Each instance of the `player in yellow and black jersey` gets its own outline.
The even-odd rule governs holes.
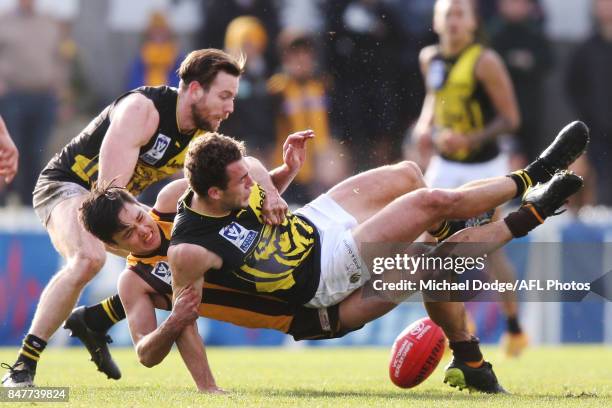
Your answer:
[[[284,301],[268,296],[258,295],[243,291],[241,279],[226,279],[216,284],[208,275],[204,282],[199,311],[200,316],[231,323],[244,327],[273,329],[293,335],[294,340],[331,338],[346,334],[337,330],[338,317],[338,307],[330,307],[329,310],[318,311],[300,306],[292,305]],[[157,302],[165,302],[162,308],[171,310],[172,302],[171,272],[167,259],[167,252],[175,213],[160,213],[153,209],[148,214],[158,225],[161,237],[160,247],[147,255],[130,254],[127,259],[127,269],[146,282],[151,288],[148,293],[157,295]],[[331,321],[329,327],[321,321],[320,314]]]
[[[419,56],[427,92],[420,117],[415,128],[415,135],[420,141],[420,147],[432,146],[434,152],[424,177],[429,186],[439,188],[455,188],[478,179],[494,177],[509,172],[508,155],[500,151],[498,140],[501,135],[509,134],[519,128],[520,116],[510,77],[500,57],[492,50],[475,42],[476,16],[471,0],[436,0],[434,12],[434,28],[440,39],[439,44],[424,48]],[[502,306],[507,318],[508,334],[504,341],[507,355],[518,355],[527,342],[518,322],[518,306],[512,292],[504,293]],[[500,281],[514,281],[515,273],[502,251],[497,251],[488,258],[488,268]],[[485,223],[500,216],[489,211],[468,224]],[[450,223],[448,228],[437,231],[439,240],[463,227]],[[520,172],[516,175],[523,178],[525,184],[531,183]]]
[[[40,177],[42,183],[48,180],[72,182],[89,189],[98,178],[101,145],[111,124],[111,115],[121,101],[129,95],[136,94],[143,96],[151,101],[159,115],[159,123],[147,143],[139,147],[138,154],[133,173],[126,187],[136,196],[148,186],[161,179],[171,176],[182,168],[186,149],[193,137],[203,134],[203,131],[181,131],[178,126],[177,116],[178,89],[165,86],[158,87],[142,87],[123,94],[107,107],[75,138],[56,155],[52,159],[43,170]]]
[[[313,297],[319,282],[320,247],[316,227],[307,219],[289,212],[281,225],[269,225],[262,222],[262,207],[265,194],[261,186],[255,184],[251,190],[246,208],[232,211],[226,216],[209,216],[190,207],[194,192],[189,190],[179,203],[179,213],[174,227],[173,244],[187,242],[205,247],[225,260],[221,268],[210,270],[206,275],[206,280],[213,283],[224,284],[228,282],[237,282],[240,288],[247,291],[265,293],[294,304],[300,305],[305,303]]]
[[[245,161],[243,144],[228,136],[213,133],[192,142],[186,155],[184,172],[190,187],[180,202],[168,253],[176,309],[183,296],[200,296],[203,281],[242,280],[246,291],[274,297],[315,309],[340,304],[339,319],[341,328],[354,328],[380,317],[396,306],[386,295],[384,285],[376,288],[376,282],[394,283],[412,279],[414,283],[435,279],[440,274],[423,268],[406,275],[398,265],[370,276],[370,263],[376,267],[376,260],[399,256],[404,248],[391,244],[413,242],[425,232],[440,228],[446,219],[467,219],[496,207],[515,196],[523,196],[526,186],[516,174],[478,181],[456,189],[428,189],[414,163],[406,162],[371,170],[343,181],[294,213],[289,213],[280,225],[273,227],[267,225],[260,209],[267,190],[253,180],[253,168]],[[543,154],[537,165],[524,175],[544,183],[538,188],[551,191],[527,193],[522,208],[503,219],[485,226],[466,229],[449,238],[454,256],[459,256],[457,242],[487,242],[481,256],[497,249],[514,237],[523,236],[545,218],[535,208],[558,208],[566,198],[582,186],[581,178],[563,169],[584,151],[589,136],[583,124],[575,123],[566,128]],[[503,392],[489,364],[484,361],[476,339],[472,338],[465,327],[463,303],[442,301],[427,303],[428,314],[446,331],[455,359],[445,375],[451,385],[465,384],[485,392]],[[182,358],[192,373],[204,373],[193,376],[198,387],[213,378],[199,335],[193,326],[186,326],[180,336],[186,340],[178,346],[202,355],[201,359]],[[399,299],[410,294],[410,289],[396,293]],[[553,201],[550,205],[535,202],[545,197]],[[559,169],[552,179],[546,168]]]
[[[215,131],[223,120],[233,111],[233,103],[244,64],[244,58],[236,58],[220,50],[204,49],[191,52],[182,62],[178,72],[180,83],[177,89],[167,87],[139,88],[121,96],[106,108],[45,167],[38,180],[33,195],[34,210],[47,230],[53,243],[66,262],[47,287],[37,306],[32,323],[16,361],[1,382],[5,386],[32,386],[38,361],[50,337],[69,315],[84,286],[97,274],[105,260],[105,245],[88,234],[78,222],[77,211],[93,182],[114,180],[116,184],[137,194],[156,181],[180,171],[189,141],[207,131]]]

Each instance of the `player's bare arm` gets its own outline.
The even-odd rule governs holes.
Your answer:
[[[204,344],[197,330],[197,325],[194,323],[185,328],[177,340],[176,343],[182,358],[191,374],[199,391],[207,393],[222,394],[226,392],[217,386],[208,363]]]
[[[414,135],[418,138],[419,142],[423,139],[430,140],[434,117],[435,97],[430,89],[427,88],[423,106],[419,117],[415,125],[414,131]],[[426,78],[430,62],[433,57],[436,53],[436,46],[432,45],[422,49],[419,55],[419,63],[422,77]]]
[[[299,131],[288,136],[283,146],[283,164],[277,168],[270,171],[270,175],[275,185],[281,194],[282,194],[293,180],[303,165],[306,157],[306,142],[310,139],[314,138],[315,134],[312,130]]]
[[[520,115],[512,83],[507,70],[503,62],[497,53],[492,50],[485,50],[477,64],[475,73],[476,77],[483,85],[491,101],[496,112],[495,118],[481,131],[474,135],[470,135],[469,140],[476,146],[491,139],[495,139],[498,135],[511,132],[517,129],[520,125]]]
[[[0,116],[0,176],[4,177],[6,183],[10,183],[16,174],[18,169],[18,159],[19,153],[13,141],[10,136],[3,119]]]
[[[435,96],[431,90],[427,88],[421,112],[415,124],[412,134],[420,155],[424,157],[429,157],[432,152],[432,135],[435,104]],[[436,46],[429,46],[422,49],[419,55],[419,61],[422,77],[426,79],[426,74],[428,70],[429,64],[436,51]]]
[[[130,94],[120,101],[109,117],[111,122],[101,146],[99,165],[99,182],[115,179],[115,185],[123,186],[127,185],[134,171],[138,158],[139,149],[147,143],[155,132],[159,123],[159,114],[151,100],[140,94]]]
[[[175,341],[186,326],[191,324],[197,319],[200,300],[193,289],[188,288],[178,295],[171,313],[158,327],[155,314],[156,305],[153,299],[154,293],[146,283],[130,270],[125,270],[121,275],[118,284],[119,293],[126,313],[131,337],[140,362],[147,367],[152,367],[160,363],[169,353]]]

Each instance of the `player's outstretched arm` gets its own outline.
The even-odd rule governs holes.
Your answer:
[[[10,136],[2,118],[0,116],[0,176],[5,178],[6,183],[10,183],[16,174],[18,169],[18,151],[13,141]]]
[[[197,325],[194,323],[182,329],[183,331],[176,341],[177,346],[184,362],[190,372],[199,391],[209,393],[224,393],[224,391],[217,386],[208,362],[204,344],[197,330]]]
[[[314,138],[315,134],[312,130],[304,130],[289,135],[286,140],[283,146],[283,165],[280,166],[270,171],[270,176],[278,190],[282,194],[294,179],[303,165],[306,158],[306,142],[310,139]]]
[[[132,271],[127,270],[122,273],[118,284],[120,297],[125,310],[132,340],[140,362],[147,367],[152,367],[160,363],[167,356],[176,340],[186,326],[190,325],[197,319],[200,300],[195,290],[188,288],[178,295],[172,312],[166,320],[158,327],[155,314],[155,306],[150,295],[150,287]]]
[[[131,94],[122,99],[114,109],[110,116],[111,122],[103,141],[100,149],[98,182],[114,180],[114,184],[122,187],[126,186],[131,178],[138,159],[140,148],[146,144],[156,131],[159,124],[159,114],[151,100],[140,94]]]

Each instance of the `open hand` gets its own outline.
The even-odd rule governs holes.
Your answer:
[[[283,162],[291,171],[296,172],[300,169],[304,162],[306,157],[306,140],[314,138],[314,132],[310,130],[299,131],[288,136],[283,146]]]

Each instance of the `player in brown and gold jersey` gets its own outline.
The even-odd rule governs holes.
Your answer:
[[[139,88],[122,95],[107,107],[51,160],[40,175],[33,194],[33,207],[48,232],[54,246],[66,261],[65,265],[50,281],[42,292],[32,323],[16,361],[2,381],[4,387],[32,386],[38,360],[50,337],[70,314],[84,286],[97,274],[105,260],[105,245],[85,231],[78,221],[77,210],[94,181],[116,180],[117,184],[137,194],[154,182],[177,172],[182,168],[185,152],[189,141],[207,131],[214,131],[233,110],[233,104],[244,62],[219,50],[205,49],[192,52],[183,61],[179,70],[180,84],[178,89],[163,86]]]

